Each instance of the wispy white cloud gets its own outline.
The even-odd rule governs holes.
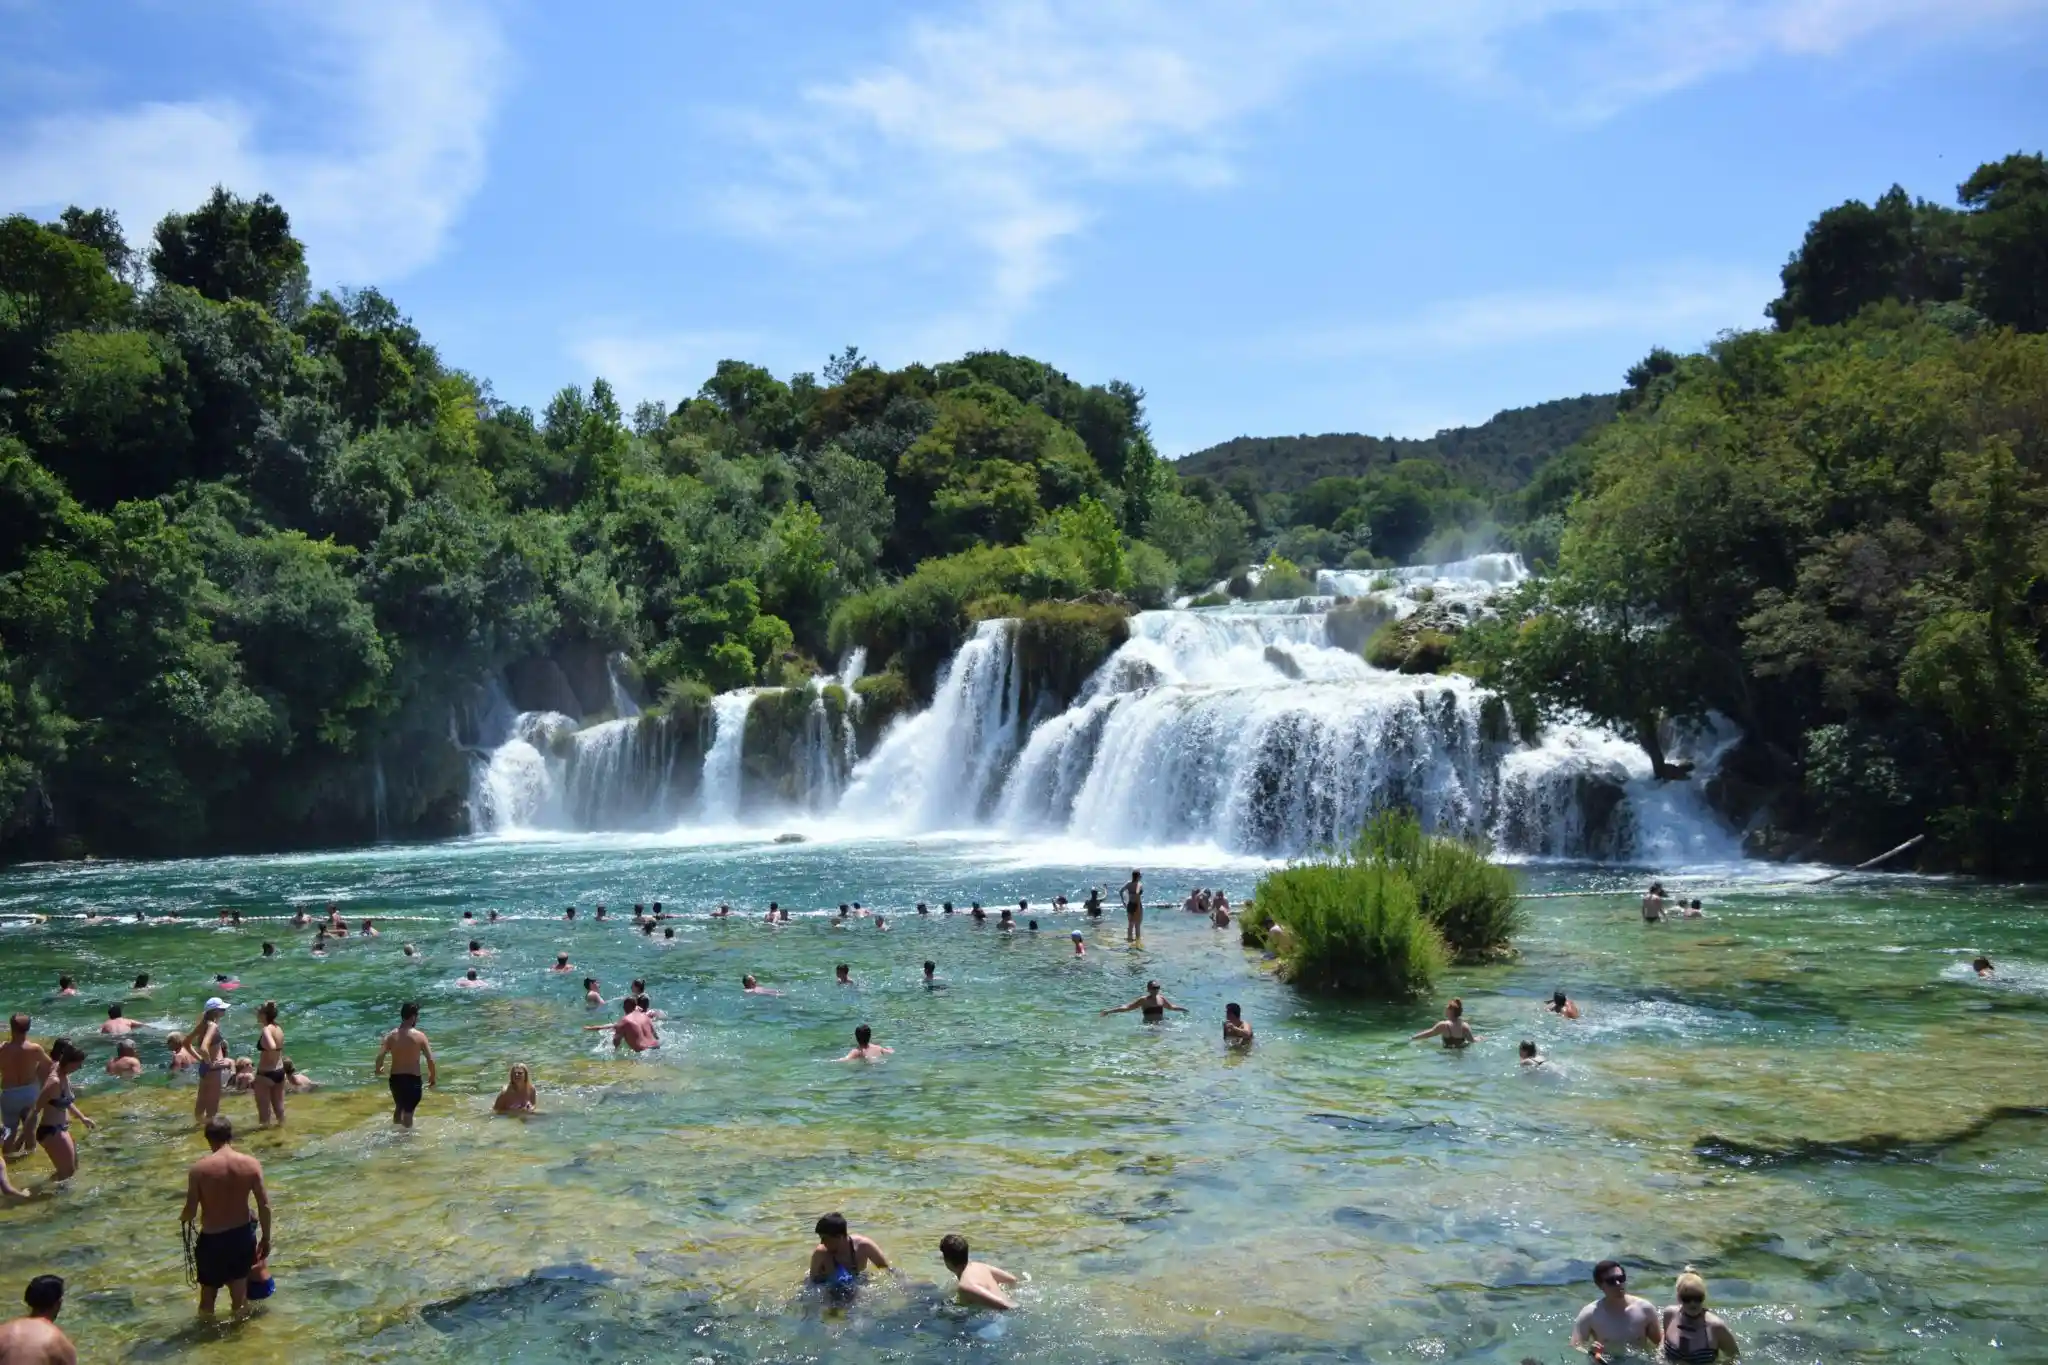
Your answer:
[[[1249,120],[1327,74],[1419,73],[1488,98],[1520,101],[1542,116],[1588,120],[1773,56],[1826,57],[1887,30],[1934,36],[1987,27],[2023,12],[2048,10],[2048,0],[1438,0],[1420,4],[1362,4],[1338,0],[976,0],[949,17],[917,20],[900,32],[888,60],[796,92],[780,110],[733,117],[727,127],[747,141],[766,173],[716,192],[712,208],[731,229],[823,261],[917,252],[926,268],[945,270],[985,336],[997,335],[1061,274],[1060,248],[1102,214],[1111,186],[1151,180],[1209,189],[1232,181],[1235,145]]]
[[[203,92],[188,100],[92,108],[49,114],[0,131],[0,208],[47,211],[73,203],[116,208],[132,239],[140,240],[164,213],[193,206],[217,183],[247,194],[271,192],[288,208],[319,278],[359,283],[399,277],[433,259],[485,173],[488,131],[506,68],[502,39],[493,17],[469,0],[348,0],[316,6],[261,11],[274,23],[279,49],[294,55],[272,69],[290,70],[286,90]]]
[[[1498,293],[1436,303],[1407,317],[1325,327],[1291,326],[1262,340],[1261,349],[1323,360],[1464,352],[1591,334],[1637,334],[1665,338],[1667,344],[1706,338],[1728,328],[1758,325],[1764,303],[1777,293],[1777,280],[1755,272],[1680,265],[1659,272],[1586,288]]]

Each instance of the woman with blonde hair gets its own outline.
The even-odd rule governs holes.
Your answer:
[[[1714,1365],[1718,1361],[1731,1361],[1737,1358],[1740,1349],[1726,1322],[1705,1308],[1707,1292],[1704,1279],[1688,1265],[1675,1283],[1676,1304],[1662,1310],[1661,1359],[1669,1365]]]
[[[523,1063],[511,1065],[507,1084],[494,1101],[493,1112],[497,1114],[518,1114],[537,1112],[537,1091],[531,1079],[529,1067]]]

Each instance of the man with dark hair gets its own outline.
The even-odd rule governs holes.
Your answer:
[[[234,1149],[232,1121],[217,1114],[206,1123],[205,1137],[213,1151],[189,1168],[187,1197],[180,1223],[188,1227],[198,1219],[198,1234],[192,1245],[195,1276],[200,1286],[199,1313],[212,1316],[220,1287],[229,1289],[232,1310],[238,1315],[247,1309],[250,1270],[270,1255],[272,1214],[260,1162]],[[255,1219],[250,1218],[251,1200],[255,1207]]]
[[[394,1104],[393,1124],[413,1127],[414,1114],[423,1097],[421,1069],[424,1061],[426,1086],[437,1086],[437,1069],[428,1038],[417,1026],[420,1006],[408,1001],[402,1006],[400,1026],[385,1035],[373,1069],[373,1075],[383,1076],[386,1057],[390,1059],[392,1073],[388,1083]]]
[[[991,1264],[970,1260],[968,1241],[961,1234],[948,1234],[941,1239],[939,1250],[945,1265],[957,1278],[957,1295],[961,1302],[1006,1311],[1015,1308],[1015,1303],[1001,1290],[1018,1282],[1018,1276]]]
[[[1601,1260],[1594,1268],[1593,1279],[1603,1296],[1587,1305],[1576,1317],[1570,1344],[1596,1361],[1606,1360],[1608,1351],[1622,1351],[1634,1346],[1655,1349],[1661,1344],[1662,1332],[1660,1309],[1649,1300],[1626,1293],[1627,1273],[1617,1260]]]
[[[850,1233],[846,1218],[838,1211],[820,1217],[815,1227],[819,1242],[811,1254],[810,1276],[811,1282],[849,1289],[868,1266],[887,1270],[890,1265],[883,1251],[871,1238]]]
[[[32,1020],[26,1013],[14,1013],[9,1020],[10,1035],[8,1041],[0,1044],[0,1136],[7,1151],[26,1151],[32,1146],[33,1132],[26,1129],[24,1121],[33,1109],[51,1064],[47,1050],[29,1037]]]
[[[7,1365],[75,1365],[77,1357],[72,1343],[54,1321],[61,1309],[65,1287],[64,1279],[54,1275],[38,1275],[30,1281],[23,1295],[28,1313],[0,1326],[0,1363]]]

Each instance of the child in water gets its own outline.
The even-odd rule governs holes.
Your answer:
[[[961,1302],[1006,1311],[1017,1305],[1001,1291],[1018,1283],[1018,1276],[991,1264],[970,1260],[967,1240],[959,1234],[949,1234],[941,1239],[939,1250],[945,1265],[958,1279],[956,1294]]]

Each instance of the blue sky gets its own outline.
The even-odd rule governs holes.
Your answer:
[[[1757,324],[1785,256],[1819,208],[1899,184],[1943,203],[1978,161],[2048,144],[2048,0],[1267,0],[1057,0],[863,4],[341,0],[320,4],[0,2],[0,209],[52,213],[67,202],[114,206],[137,241],[165,210],[193,205],[214,182],[280,197],[309,246],[316,285],[375,284],[398,300],[451,362],[491,380],[500,396],[538,406],[559,385],[607,375],[628,399],[688,395],[722,355],[749,358],[788,375],[851,343],[888,365],[996,346],[1038,355],[1086,381],[1122,377],[1146,388],[1160,446],[1174,454],[1236,435],[1348,430],[1415,435],[1549,397],[1609,388],[1651,344],[1694,347],[1724,328]]]

